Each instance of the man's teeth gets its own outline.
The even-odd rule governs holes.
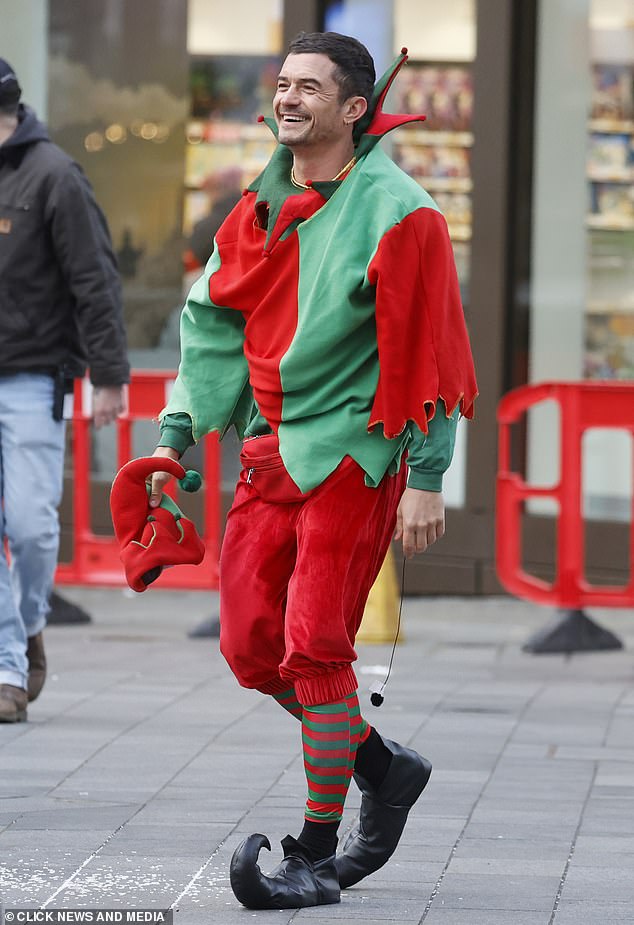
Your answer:
[[[301,116],[289,115],[285,114],[283,118],[284,118],[284,121],[289,122],[301,122],[305,121],[305,117]]]

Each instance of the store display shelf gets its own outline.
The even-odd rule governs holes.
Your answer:
[[[591,229],[613,231],[630,231],[634,230],[634,216],[602,215],[591,214],[586,217],[586,226]]]
[[[241,142],[269,140],[273,141],[273,137],[267,126],[261,123],[251,124],[244,124],[232,122],[212,121],[193,121],[187,124],[187,139],[190,144],[233,144]]]
[[[634,315],[634,298],[630,297],[629,299],[622,299],[617,302],[613,300],[608,301],[600,300],[592,300],[588,301],[586,307],[587,313],[597,315],[630,314]]]
[[[461,224],[448,222],[449,235],[452,241],[467,242],[471,240],[471,226],[466,224]]]
[[[590,132],[605,134],[625,134],[634,133],[634,120],[607,119],[593,119],[589,120],[588,127]]]
[[[247,181],[249,182],[261,172],[266,164],[266,160],[250,160],[246,159],[240,163],[243,179],[243,185],[246,185],[246,178],[252,178]],[[203,184],[207,175],[202,175],[186,176],[184,186],[185,191],[198,191],[203,188]],[[213,170],[208,171],[213,173]]]
[[[600,183],[604,182],[611,183],[617,183],[634,184],[634,168],[625,169],[618,171],[612,170],[608,171],[594,168],[587,171],[587,177],[591,182]]]
[[[455,177],[421,176],[417,175],[415,178],[419,184],[429,192],[443,192],[466,193],[471,192],[473,185],[472,180],[467,177]]]
[[[396,144],[417,144],[425,146],[468,147],[473,146],[473,133],[469,132],[439,131],[431,129],[417,129],[410,127],[404,127],[394,131],[394,139]]]

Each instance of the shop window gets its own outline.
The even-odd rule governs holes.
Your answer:
[[[186,130],[185,168],[183,206],[184,272],[184,293],[201,273],[212,251],[215,232],[241,194],[266,165],[275,147],[275,140],[269,128],[257,121],[259,114],[269,115],[282,58],[282,0],[233,0],[229,5],[219,0],[189,0],[188,32],[190,109]],[[232,491],[239,473],[236,435],[232,428],[221,444],[223,490]],[[172,332],[174,344],[178,342],[178,326]]]
[[[446,218],[453,247],[459,277],[464,290],[468,277],[472,219],[471,202],[471,167],[473,91],[471,68],[463,63],[434,63],[417,61],[409,63],[395,84],[392,98],[394,110],[405,112],[422,112],[428,117],[421,127],[406,126],[395,133],[393,155],[396,163],[430,193]]]
[[[282,6],[280,0],[264,0],[256,5],[245,0],[237,0],[229,6],[216,0],[189,0],[188,45],[190,56],[190,117],[187,125],[183,232],[190,245],[185,255],[186,285],[201,271],[211,251],[215,229],[241,192],[262,170],[274,150],[274,139],[269,129],[256,121],[259,114],[269,114],[281,62]]]
[[[634,379],[634,18],[629,0],[589,0],[576,5],[540,3],[535,131],[530,338],[530,377],[532,381],[597,379],[629,381]],[[631,475],[623,463],[625,450],[617,432],[606,432],[593,446],[585,472],[584,492],[586,513],[592,518],[621,522],[629,517]],[[529,469],[538,467],[547,445],[537,433],[529,443]]]
[[[595,0],[592,5],[590,42],[592,89],[589,109],[587,174],[588,178],[588,290],[585,332],[584,376],[595,379],[634,379],[634,21],[618,3]]]
[[[611,380],[634,380],[634,18],[631,4],[613,0],[592,0],[590,7],[590,67],[591,85],[588,112],[587,182],[588,196],[587,237],[587,289],[583,339],[584,349],[582,374],[585,378]],[[587,434],[584,446],[584,498],[586,513],[591,519],[628,520],[631,509],[631,440],[625,432],[604,431]]]
[[[405,127],[395,134],[393,154],[398,164],[432,195],[447,220],[463,295],[467,299],[472,219],[471,196],[472,185],[471,170],[473,91],[472,66],[476,48],[475,0],[453,0],[440,4],[427,0],[394,0],[394,48],[409,47],[410,61],[394,85],[393,108],[398,111],[425,113],[427,122],[419,126]]]

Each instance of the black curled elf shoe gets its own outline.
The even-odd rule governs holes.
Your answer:
[[[384,743],[393,756],[387,773],[380,787],[374,788],[359,774],[355,773],[354,778],[362,794],[359,823],[347,838],[341,855],[336,858],[336,867],[342,889],[352,886],[384,865],[392,855],[398,844],[410,810],[424,789],[430,777],[432,768],[431,763],[416,752],[384,738]]]
[[[280,865],[269,875],[264,875],[257,862],[261,847],[272,850],[267,836],[260,834],[252,834],[243,841],[233,854],[230,865],[230,880],[232,889],[237,899],[249,909],[288,909],[336,903],[340,902],[340,891],[334,855],[318,862],[312,863],[297,841],[289,835],[280,841],[285,855]]]

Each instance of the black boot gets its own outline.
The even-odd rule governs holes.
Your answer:
[[[351,833],[345,843],[342,854],[337,857],[335,862],[341,888],[348,888],[384,865],[396,849],[405,825],[409,811],[420,795],[428,782],[432,768],[430,762],[414,751],[384,738],[384,743],[393,756],[385,778],[378,788],[374,788],[359,774],[355,773],[354,778],[362,794],[359,824]]]
[[[234,853],[230,865],[230,883],[236,898],[246,907],[252,909],[288,909],[340,902],[340,892],[334,856],[313,863],[294,838],[287,836],[281,842],[284,852],[284,858],[280,865],[268,876],[262,873],[257,862],[259,852],[263,846],[269,850],[271,846],[267,836],[260,834],[253,834],[244,840]]]

